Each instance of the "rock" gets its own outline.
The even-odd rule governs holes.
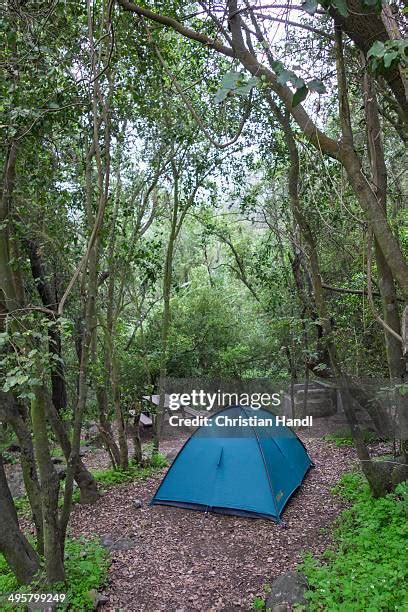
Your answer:
[[[60,457],[52,457],[52,459],[51,460],[54,465],[61,464],[62,464],[64,463],[64,459]]]
[[[98,593],[96,589],[90,589],[88,593],[89,596],[93,604],[93,606],[94,610],[95,610],[101,606],[108,602],[108,598],[105,595]]]
[[[396,462],[400,461],[400,464],[393,468],[391,478],[392,483],[394,487],[408,479],[408,465],[404,463],[404,457],[398,457],[395,460]]]
[[[143,504],[141,500],[137,499],[133,501],[133,506],[135,509],[139,509],[142,508]]]
[[[302,574],[292,571],[281,575],[272,583],[270,592],[266,601],[266,608],[270,608],[274,612],[282,612],[287,609],[287,607],[281,608],[281,604],[306,604],[307,602],[305,595],[308,586],[306,578]]]
[[[56,469],[57,475],[58,473],[59,480],[63,480],[66,478],[67,472],[67,468],[62,466],[60,466]]]
[[[95,607],[96,600],[97,602],[98,594],[97,590],[93,588],[89,590],[88,595]]]
[[[166,454],[166,457],[170,464],[173,461],[178,454],[178,450],[174,449],[170,449]]]
[[[8,452],[20,452],[21,449],[18,443],[13,442],[5,449],[7,453]]]
[[[128,550],[135,547],[137,543],[136,539],[131,537],[126,536],[122,537],[115,536],[112,534],[106,534],[100,537],[101,545],[105,547],[110,551],[121,551]]]
[[[107,604],[109,600],[107,596],[103,594],[98,594],[95,600],[94,605],[95,609],[96,609],[103,605]]]
[[[98,425],[95,421],[92,421],[83,427],[83,436],[86,440],[90,440],[90,439],[98,436],[100,432]]]

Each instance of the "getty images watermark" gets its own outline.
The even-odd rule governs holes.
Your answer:
[[[197,413],[191,416],[170,415],[169,420],[170,426],[176,426],[210,427],[214,425],[222,427],[249,427],[292,426],[312,426],[313,417],[307,417],[303,419],[292,419],[282,415],[274,415],[271,409],[281,407],[281,393],[276,392],[266,393],[225,392],[219,389],[215,392],[194,389],[189,392],[177,393],[169,393],[168,398],[168,408],[172,411],[183,411],[187,408],[200,409],[204,412],[232,406],[239,406],[242,410],[240,414],[231,415],[222,413],[209,416]],[[271,416],[262,413],[262,415],[256,413],[262,408],[267,409]]]
[[[243,407],[249,407],[258,410],[263,407],[279,406],[281,403],[280,393],[256,393],[222,392],[220,389],[215,392],[209,392],[202,389],[198,390],[194,389],[190,392],[178,393],[171,393],[169,396],[169,406],[170,410],[178,410],[180,407],[187,406],[204,409],[208,411],[220,406],[239,405]]]

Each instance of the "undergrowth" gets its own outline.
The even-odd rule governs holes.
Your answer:
[[[408,610],[408,565],[407,560],[408,538],[408,481],[399,485],[395,492],[383,498],[375,499],[371,496],[368,485],[359,473],[349,473],[344,475],[334,489],[335,493],[352,502],[352,506],[341,514],[337,522],[334,534],[334,548],[325,552],[325,563],[320,563],[310,554],[306,555],[301,569],[308,579],[310,589],[307,594],[310,610],[343,610],[373,612],[381,610]]]
[[[167,466],[168,464],[166,457],[159,453],[154,455],[153,455],[145,466],[141,466],[130,462],[129,467],[125,470],[117,468],[116,469],[112,468],[101,470],[95,470],[92,473],[97,482],[105,486],[112,486],[125,483],[130,482],[136,479],[144,479],[150,477],[156,470]]]
[[[350,432],[346,431],[337,431],[339,432],[330,433],[325,435],[324,438],[325,441],[334,443],[337,447],[350,446],[354,445]],[[367,431],[363,431],[363,438],[366,443],[370,443],[378,440],[378,436],[376,436],[373,432]]]
[[[84,611],[93,610],[97,593],[106,582],[109,563],[107,551],[97,540],[86,540],[82,538],[76,540],[68,539],[65,548],[65,560],[66,580],[65,584],[54,584],[51,591],[46,585],[43,571],[31,585],[19,585],[14,575],[9,568],[3,555],[0,554],[0,593],[42,593],[46,592],[61,593],[66,593],[66,598],[63,604],[59,604],[56,610],[63,610],[67,609]],[[24,610],[26,608],[11,606],[4,599],[1,603],[1,610],[8,611]]]
[[[163,468],[168,465],[168,461],[164,455],[159,453],[153,455],[145,466],[141,466],[130,462],[129,467],[125,470],[117,468],[111,468],[98,470],[94,470],[92,474],[97,482],[104,488],[109,488],[117,485],[129,483],[137,479],[145,479],[153,475],[155,471]],[[25,495],[18,498],[14,498],[14,503],[19,516],[28,518],[31,514],[31,508],[29,502],[28,497]],[[80,499],[80,490],[76,487],[72,494],[72,503],[79,503]],[[59,507],[63,507],[64,482],[60,490]]]

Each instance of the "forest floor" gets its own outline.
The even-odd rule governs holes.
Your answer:
[[[107,601],[103,606],[103,610],[147,611],[151,612],[164,610],[173,612],[250,610],[254,596],[265,596],[265,584],[270,584],[278,575],[294,568],[301,560],[304,552],[309,551],[318,556],[331,544],[330,526],[343,507],[341,500],[331,493],[331,488],[356,460],[354,449],[347,447],[338,448],[325,440],[301,436],[315,464],[306,477],[301,487],[288,503],[283,517],[288,527],[284,528],[271,521],[200,513],[177,508],[148,505],[166,470],[161,471],[147,480],[137,481],[110,489],[95,506],[75,505],[70,525],[72,536],[99,537],[111,544],[111,564],[108,583],[104,591]],[[163,440],[162,452],[173,458],[185,438]],[[385,450],[379,444],[374,453],[382,454]]]

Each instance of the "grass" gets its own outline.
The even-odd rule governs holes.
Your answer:
[[[353,446],[353,441],[350,432],[346,430],[324,435],[324,440],[330,442],[334,443],[338,447],[349,446]],[[378,440],[378,436],[373,433],[369,431],[363,431],[363,438],[366,443],[371,443]]]
[[[131,462],[127,470],[117,469],[111,468],[98,470],[94,470],[92,474],[97,482],[105,489],[122,484],[128,483],[138,479],[145,479],[151,476],[154,472],[167,466],[168,462],[164,455],[159,453],[152,456],[149,460],[147,465],[142,467]],[[29,517],[31,514],[31,508],[27,496],[26,495],[14,499],[14,503],[19,517]],[[72,495],[72,504],[79,503],[80,499],[80,492],[78,488],[75,488]],[[64,484],[62,484],[60,491],[59,508],[63,505]]]
[[[322,611],[357,612],[408,611],[408,481],[399,485],[393,493],[379,499],[374,499],[371,495],[367,482],[359,472],[344,474],[332,491],[351,503],[350,508],[344,511],[337,520],[334,533],[334,546],[324,553],[324,562],[317,561],[310,553],[305,555],[303,563],[296,568],[305,575],[310,585],[306,595],[308,602],[307,606],[297,606],[296,610]],[[265,600],[257,595],[252,602],[252,609],[261,612],[267,612]]]
[[[53,585],[51,592],[45,584],[43,571],[32,584],[20,586],[15,579],[14,575],[8,567],[4,557],[0,553],[0,593],[39,593],[43,592],[66,593],[66,598],[64,604],[60,604],[56,609],[61,610],[67,609],[84,611],[93,610],[97,593],[106,582],[109,565],[109,561],[106,549],[96,540],[74,539],[68,539],[66,543],[65,556],[66,583]],[[1,610],[5,612],[10,610],[24,610],[22,607],[9,606],[2,602]]]
[[[335,610],[376,612],[380,610],[408,610],[408,566],[407,561],[408,535],[408,481],[399,485],[394,493],[376,500],[371,496],[368,485],[360,473],[350,473],[344,475],[334,489],[335,493],[352,503],[351,507],[340,515],[334,534],[334,548],[325,552],[325,563],[320,563],[311,554],[306,555],[301,569],[308,579],[310,589],[307,594],[310,610]]]
[[[266,610],[264,598],[257,596],[253,599],[251,608],[259,612],[263,612]]]
[[[117,468],[111,468],[103,470],[97,470],[92,472],[93,475],[97,482],[104,486],[108,486],[108,487],[131,482],[136,479],[145,479],[149,477],[157,470],[166,467],[168,464],[166,457],[159,453],[152,456],[149,460],[147,466],[140,466],[130,462],[129,467],[125,470]]]

